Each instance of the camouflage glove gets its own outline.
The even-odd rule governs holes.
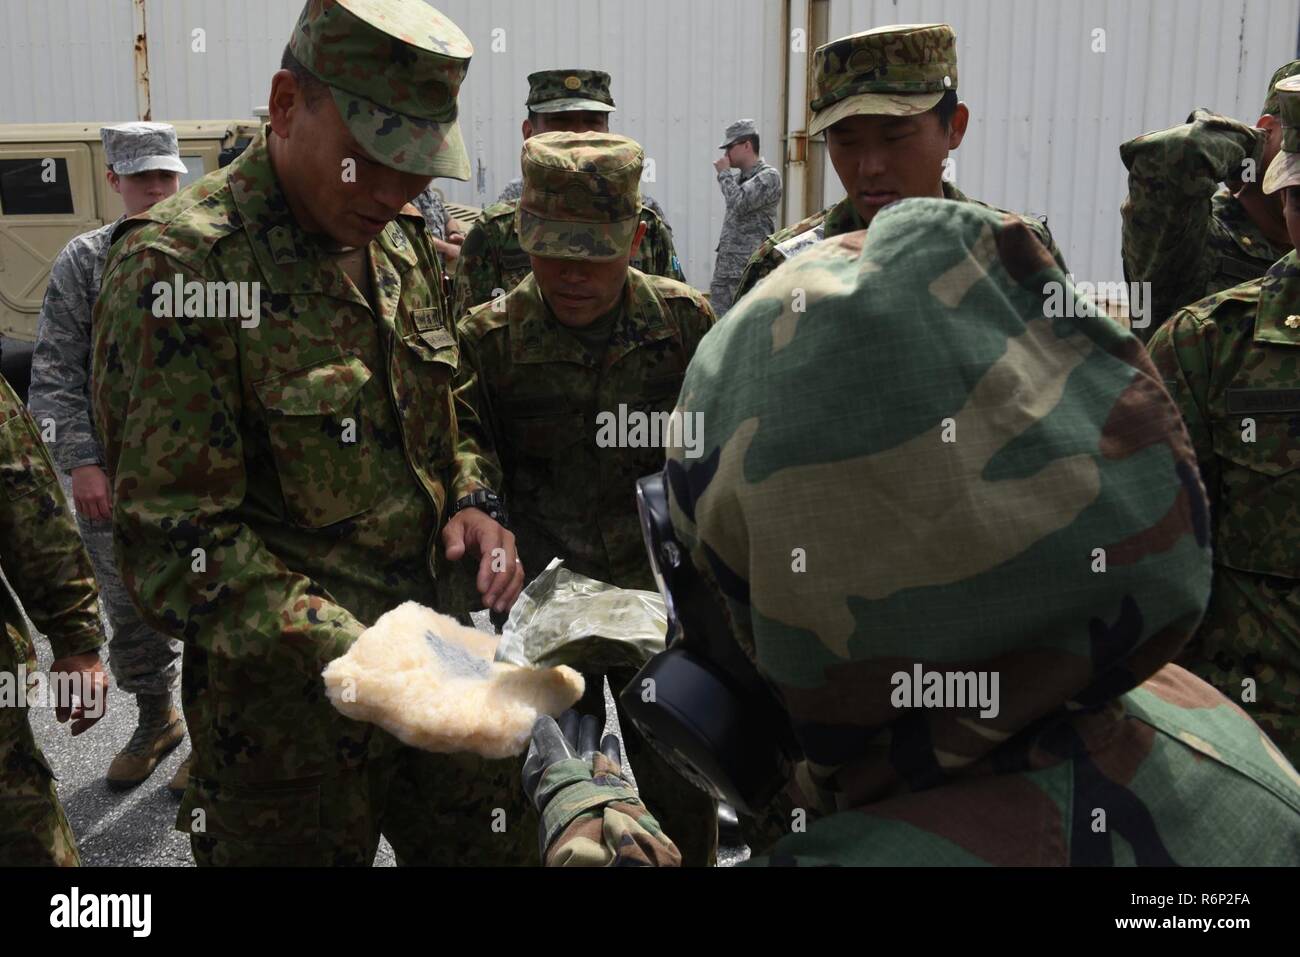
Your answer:
[[[533,727],[532,738],[522,773],[525,792],[539,812],[541,823],[539,830],[540,849],[543,860],[550,845],[574,819],[585,812],[614,803],[642,805],[637,792],[622,773],[620,745],[612,733],[599,739],[602,723],[595,715],[580,716],[576,711],[568,710],[557,721],[548,715],[539,716]]]

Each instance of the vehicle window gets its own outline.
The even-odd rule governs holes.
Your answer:
[[[0,159],[0,215],[37,215],[70,214],[74,212],[72,190],[66,160],[62,158],[27,157],[15,159]]]
[[[181,158],[188,171],[180,176],[180,189],[183,189],[206,174],[203,157],[199,155],[182,155]]]

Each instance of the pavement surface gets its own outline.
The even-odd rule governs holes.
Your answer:
[[[173,829],[180,800],[167,791],[167,783],[190,750],[188,738],[164,759],[149,780],[129,791],[112,791],[103,778],[115,754],[127,743],[136,725],[137,713],[134,696],[112,687],[105,715],[92,728],[75,738],[57,722],[52,709],[32,708],[29,715],[35,737],[57,775],[59,795],[78,841],[84,866],[193,866],[188,836]],[[748,847],[720,848],[719,865],[728,867],[749,857]],[[34,630],[39,668],[46,671],[53,658],[47,641]],[[619,734],[612,696],[606,683],[607,731]],[[395,866],[393,851],[382,839],[374,866]],[[111,651],[103,650],[106,667]],[[105,620],[105,634],[112,633]],[[175,698],[179,710],[179,691]]]

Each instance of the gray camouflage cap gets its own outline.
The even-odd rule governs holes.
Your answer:
[[[747,137],[757,135],[754,119],[741,119],[728,126],[724,134],[724,142],[719,145],[718,149],[727,149],[738,141]]]
[[[184,174],[188,170],[180,158],[177,135],[174,128],[168,124],[148,122],[132,122],[101,127],[100,134],[108,166],[118,175],[130,175],[153,170],[166,170]]]

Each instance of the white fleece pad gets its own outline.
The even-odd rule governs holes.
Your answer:
[[[542,713],[556,716],[576,702],[584,692],[583,676],[569,667],[529,668],[492,661],[498,638],[465,626],[414,602],[407,602],[383,615],[359,637],[346,654],[328,664],[323,673],[329,699],[337,710],[349,717],[377,724],[408,745],[436,753],[473,752],[489,759],[520,755],[526,748],[534,721]]]

